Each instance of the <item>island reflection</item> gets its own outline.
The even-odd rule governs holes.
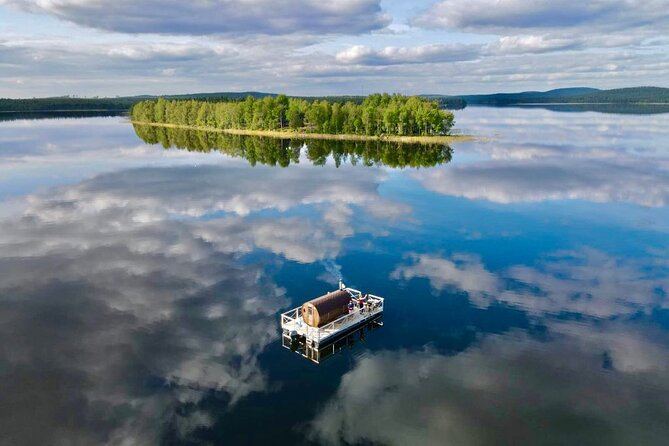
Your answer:
[[[162,127],[132,124],[137,135],[144,143],[161,145],[166,149],[174,147],[190,151],[201,152],[218,151],[230,156],[247,159],[252,166],[259,164],[284,167],[299,163],[303,147],[307,159],[315,165],[322,166],[331,157],[337,167],[347,162],[353,165],[362,164],[368,166],[385,166],[395,168],[413,168],[430,167],[451,162],[453,150],[450,146],[443,144],[412,144],[392,142],[374,141],[280,139],[263,137],[233,135],[217,132]]]

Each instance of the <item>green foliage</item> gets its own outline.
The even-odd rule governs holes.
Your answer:
[[[161,98],[157,101],[150,100],[138,102],[132,107],[131,116],[134,121],[183,125],[224,129],[279,130],[288,128],[305,132],[333,134],[394,135],[446,135],[453,125],[453,113],[440,109],[437,102],[418,97],[410,97],[399,95],[376,94],[367,97],[360,103],[349,101],[309,100],[297,98],[289,98],[284,95],[257,98],[250,96],[243,101],[166,100]]]
[[[379,141],[312,140],[292,139],[285,139],[231,135],[225,133],[177,128],[171,128],[134,124],[135,131],[142,140],[150,144],[159,144],[166,148],[176,147],[184,150],[201,152],[220,151],[230,156],[245,158],[251,165],[262,164],[285,167],[299,163],[301,150],[305,150],[306,158],[316,165],[324,165],[330,157],[338,167],[343,163],[386,166],[397,168],[411,167],[415,168],[428,167],[450,162],[453,150],[446,144],[410,144]]]

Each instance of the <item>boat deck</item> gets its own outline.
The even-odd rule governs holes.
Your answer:
[[[384,299],[378,296],[367,294],[365,300],[364,308],[360,308],[356,305],[352,312],[348,313],[329,323],[321,327],[314,327],[310,326],[304,322],[301,312],[301,306],[284,313],[281,316],[281,325],[284,337],[295,338],[303,337],[306,343],[316,348],[321,344],[324,344],[376,318],[383,313],[384,305]],[[352,299],[356,299],[363,294],[359,291],[345,286],[343,289],[351,294]]]
[[[303,339],[293,338],[284,335],[282,338],[282,346],[303,357],[317,364],[332,357],[343,350],[347,350],[355,346],[365,342],[367,334],[378,329],[383,326],[382,313],[372,320],[337,336],[318,346],[308,345]]]

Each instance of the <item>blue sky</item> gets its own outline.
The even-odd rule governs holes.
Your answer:
[[[455,94],[582,86],[609,88],[640,85],[669,86],[669,0],[595,0],[587,2],[567,0],[422,0],[413,2],[369,0],[218,0],[185,2],[174,0],[118,0],[112,3],[95,0],[0,0],[0,98],[63,95],[102,96],[251,90],[306,94],[364,94],[378,91]]]

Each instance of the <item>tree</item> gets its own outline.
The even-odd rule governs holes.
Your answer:
[[[301,103],[297,101],[291,101],[288,106],[287,117],[289,127],[293,130],[296,130],[304,126],[304,114],[302,110]]]

